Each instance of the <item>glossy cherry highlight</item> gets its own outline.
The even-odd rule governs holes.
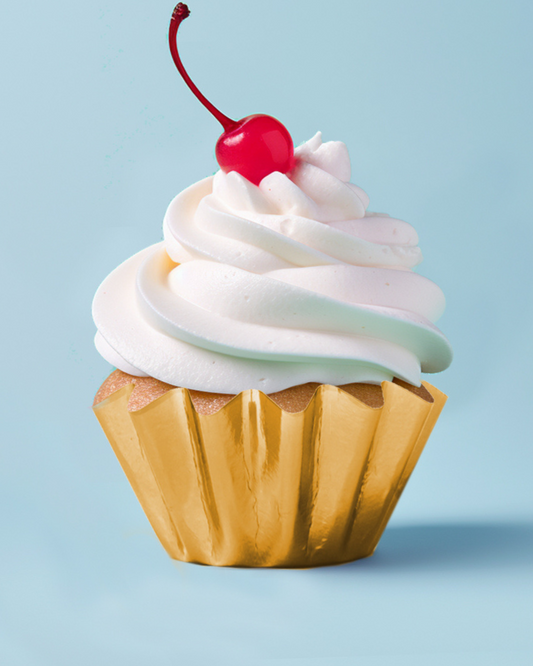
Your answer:
[[[251,115],[238,121],[233,120],[223,114],[200,92],[187,73],[181,61],[177,46],[177,36],[179,25],[191,14],[185,3],[179,3],[175,8],[171,19],[169,33],[169,42],[172,58],[182,77],[193,93],[222,125],[225,130],[216,143],[216,158],[223,172],[236,171],[256,185],[267,175],[275,171],[286,173],[294,167],[294,150],[292,138],[283,124],[271,116],[260,114]]]

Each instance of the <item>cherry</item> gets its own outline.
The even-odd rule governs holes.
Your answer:
[[[217,161],[223,171],[236,171],[256,185],[266,176],[275,171],[286,173],[294,167],[294,151],[292,139],[288,131],[282,123],[273,117],[262,114],[255,114],[236,122],[232,126],[225,128],[225,132],[218,139],[215,150]]]
[[[292,139],[288,131],[280,121],[268,115],[257,114],[235,121],[224,115],[212,104],[208,101],[191,80],[181,62],[177,46],[177,36],[179,25],[191,14],[186,4],[179,3],[173,11],[169,31],[169,42],[172,58],[179,72],[190,89],[199,100],[223,126],[224,131],[217,141],[215,153],[218,164],[224,172],[236,171],[256,185],[267,175],[275,171],[286,173],[294,167],[294,149]]]

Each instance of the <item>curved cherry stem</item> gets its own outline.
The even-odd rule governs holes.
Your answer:
[[[177,43],[177,35],[180,24],[190,15],[190,11],[187,5],[180,2],[175,8],[172,15],[169,30],[169,44],[172,57],[175,64],[178,70],[185,82],[193,93],[214,117],[219,121],[227,132],[236,125],[236,122],[223,114],[200,92],[187,73],[182,63],[178,52]]]

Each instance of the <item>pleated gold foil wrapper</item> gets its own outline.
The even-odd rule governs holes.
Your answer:
[[[373,409],[336,386],[320,385],[304,412],[287,413],[258,389],[240,393],[215,414],[197,414],[187,389],[175,388],[137,411],[128,411],[127,407],[133,384],[123,387],[95,406],[95,412],[159,540],[172,558],[182,561],[221,566],[302,568],[343,563],[372,555],[447,398],[428,383],[423,384],[434,400],[430,403],[395,383],[382,383],[384,406]]]

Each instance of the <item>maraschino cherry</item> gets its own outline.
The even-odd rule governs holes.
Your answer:
[[[260,114],[251,115],[236,122],[223,114],[207,100],[191,80],[181,62],[177,46],[177,34],[180,23],[189,16],[190,12],[186,4],[179,3],[173,11],[169,31],[169,41],[171,54],[177,68],[186,83],[194,94],[222,125],[225,130],[216,143],[216,158],[223,172],[236,171],[257,186],[265,176],[275,171],[286,173],[294,167],[294,150],[292,138],[283,124],[271,116]]]

